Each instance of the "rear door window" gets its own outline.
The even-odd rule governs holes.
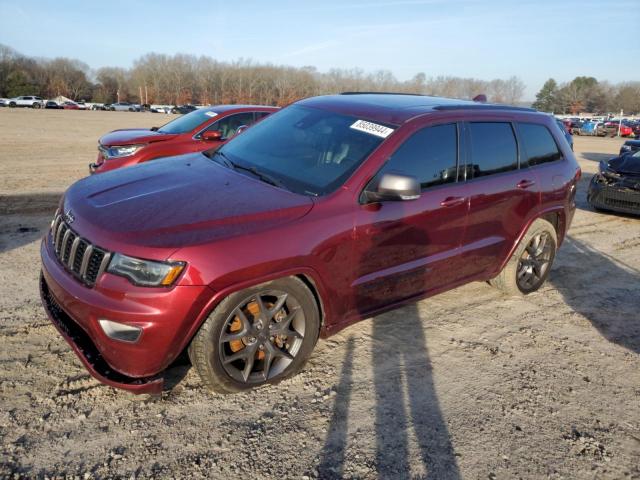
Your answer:
[[[392,171],[414,176],[418,179],[423,189],[438,185],[455,182],[457,178],[458,141],[457,124],[453,123],[423,128],[412,135],[395,151],[383,168],[381,173]]]
[[[472,122],[468,124],[471,162],[467,172],[467,178],[475,178],[518,169],[518,153],[516,140],[511,123],[507,122]]]
[[[519,123],[518,128],[523,146],[522,166],[533,166],[559,160],[562,156],[554,139],[550,131],[544,125],[528,123]]]

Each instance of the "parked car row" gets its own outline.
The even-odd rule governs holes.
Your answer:
[[[568,125],[572,134],[576,135],[599,136],[603,137],[608,136],[617,136],[618,134],[623,137],[634,136],[640,135],[640,120],[618,119],[591,119],[565,118],[560,120]]]
[[[288,378],[302,369],[318,341],[361,319],[475,281],[488,281],[506,294],[525,295],[541,288],[574,217],[576,188],[582,173],[563,133],[551,116],[529,109],[426,96],[352,93],[304,99],[280,110],[259,106],[219,106],[195,110],[159,128],[114,131],[101,138],[93,175],[69,187],[41,245],[42,273],[40,284],[43,303],[50,319],[93,376],[106,384],[140,393],[160,393],[166,368],[185,350],[206,387],[222,393],[244,391]]]

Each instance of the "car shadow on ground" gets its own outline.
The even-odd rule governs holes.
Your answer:
[[[619,153],[599,153],[589,152],[580,153],[580,156],[585,159],[590,161],[599,162],[603,160],[608,160],[617,157]]]
[[[551,282],[560,293],[565,301],[573,310],[589,320],[602,336],[608,340],[636,353],[640,353],[640,271],[572,237],[567,237],[558,255],[557,262],[551,273]],[[613,285],[603,289],[601,281],[605,278],[610,285],[614,279]],[[638,248],[637,244],[628,248]]]
[[[416,304],[373,318],[373,363],[375,406],[375,438],[376,442],[375,467],[378,477],[384,479],[411,478],[419,471],[417,478],[432,479],[459,479],[460,475],[448,428],[439,404],[422,321]],[[342,478],[348,441],[347,428],[353,369],[354,346],[351,338],[348,343],[340,377],[333,413],[318,468],[319,478]],[[410,455],[410,442],[416,439],[418,460]]]
[[[46,232],[52,216],[56,209],[61,195],[60,193],[40,193],[24,195],[0,195],[0,253],[16,249],[40,239]]]
[[[62,192],[42,192],[44,193],[4,195],[0,195],[0,215],[24,214],[49,214],[53,215],[58,205],[62,195]]]

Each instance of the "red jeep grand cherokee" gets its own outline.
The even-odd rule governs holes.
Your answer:
[[[140,165],[81,180],[68,189],[41,247],[43,266],[41,284],[43,303],[55,325],[94,376],[106,384],[139,392],[159,392],[164,371],[185,348],[204,383],[217,392],[236,392],[287,378],[301,369],[320,335],[325,337],[356,321],[473,281],[488,281],[509,294],[528,294],[542,286],[572,219],[579,168],[553,117],[532,110],[425,96],[383,94],[348,94],[305,99],[277,112],[218,149]]]
[[[173,120],[161,127],[149,129],[128,129],[112,131],[99,139],[97,162],[89,165],[90,173],[99,173],[133,165],[154,159],[207,150],[219,145],[234,135],[240,126],[248,126],[280,108],[275,107],[242,105],[224,105],[201,108]]]

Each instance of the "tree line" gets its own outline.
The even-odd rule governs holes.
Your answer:
[[[622,110],[625,114],[633,114],[640,113],[640,81],[623,82],[615,85],[605,81],[599,82],[595,77],[579,76],[568,82],[560,85],[552,78],[548,79],[536,96],[536,100],[532,106],[539,110],[547,112],[569,114],[577,114],[581,112],[600,113],[613,112],[617,113]]]
[[[244,59],[231,62],[219,61],[211,57],[182,54],[172,55],[149,53],[135,60],[131,68],[105,67],[93,70],[85,63],[76,59],[62,58],[48,59],[28,57],[0,43],[0,97],[13,97],[21,95],[35,95],[51,98],[62,95],[72,99],[106,103],[125,101],[140,103],[177,105],[187,103],[206,104],[246,103],[282,106],[304,97],[348,91],[387,91],[424,94],[469,99],[479,94],[485,94],[490,102],[521,105],[526,85],[516,76],[505,79],[484,80],[451,76],[427,77],[425,73],[418,73],[409,80],[399,81],[388,69],[369,73],[359,68],[345,69],[332,69],[327,72],[319,72],[314,66],[296,67],[267,64]],[[598,81],[592,77],[578,77],[572,81],[559,86],[553,79],[548,80],[537,95],[534,107],[544,111],[557,113],[598,112],[613,111],[640,112],[640,82],[632,82],[615,85]]]
[[[131,68],[105,67],[93,71],[82,61],[66,58],[44,59],[24,56],[8,46],[0,45],[0,96],[37,95],[48,98],[63,95],[72,99],[108,103],[119,101],[128,101],[140,103],[177,105],[187,103],[207,104],[250,103],[281,106],[308,96],[349,91],[386,91],[427,94],[470,99],[483,92],[490,101],[512,104],[521,102],[525,88],[524,83],[516,76],[506,79],[484,80],[446,76],[429,78],[423,73],[419,73],[409,80],[400,82],[390,71],[384,70],[368,73],[359,68],[347,69],[333,69],[323,73],[310,66],[300,68],[260,63],[243,59],[232,62],[219,61],[211,57],[180,54],[170,55],[150,53],[138,58]]]

